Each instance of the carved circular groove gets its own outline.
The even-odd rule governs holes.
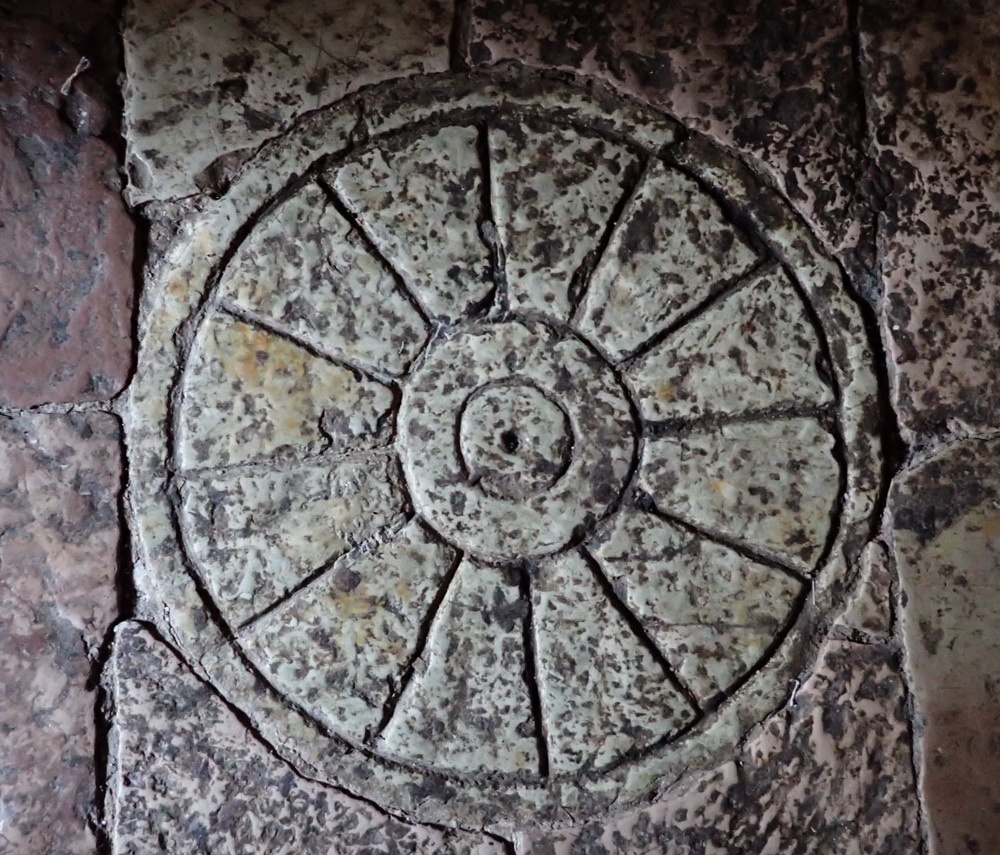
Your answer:
[[[564,408],[551,395],[521,378],[507,382],[498,381],[482,386],[470,395],[463,407],[459,421],[459,445],[465,481],[496,497],[513,499],[524,498],[551,488],[568,469],[573,449],[572,424]]]
[[[875,383],[862,319],[838,269],[780,197],[739,163],[658,113],[609,93],[510,71],[506,79],[429,77],[372,89],[314,115],[256,156],[229,193],[184,224],[158,272],[128,411],[131,495],[144,601],[182,651],[289,761],[314,778],[361,793],[402,816],[451,825],[513,827],[626,804],[733,751],[748,727],[778,709],[801,678],[867,535],[879,484]]]
[[[405,387],[400,411],[398,445],[415,508],[446,540],[461,549],[489,560],[519,561],[553,554],[571,543],[581,528],[604,516],[619,499],[634,461],[636,430],[625,391],[606,362],[576,336],[540,322],[508,321],[467,330],[436,344]]]

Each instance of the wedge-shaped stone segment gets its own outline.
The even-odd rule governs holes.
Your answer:
[[[478,147],[478,130],[468,127],[446,127],[433,134],[424,135],[396,149],[386,148],[371,151],[342,167],[332,179],[336,190],[429,313],[453,321],[464,315],[471,306],[484,300],[493,290],[488,248],[481,238],[479,228],[482,217],[482,168]]]
[[[833,392],[817,370],[824,362],[816,331],[807,316],[805,304],[783,270],[776,267],[719,302],[637,361],[628,373],[633,382],[643,415],[650,420],[673,420],[715,414],[734,414],[779,407],[815,407],[833,402]]]
[[[321,352],[328,351],[389,374],[401,375],[416,354],[428,334],[419,314],[400,290],[391,271],[370,253],[357,229],[338,213],[322,189],[311,184],[286,201],[254,229],[228,266],[222,293],[238,307],[271,319]]]
[[[366,379],[351,369],[316,356],[287,339],[219,312],[210,317],[204,324],[185,376],[181,447],[183,465],[225,467],[281,453],[314,454],[326,450],[344,451],[372,444],[393,404],[392,390],[377,381]]]
[[[489,135],[494,219],[505,251],[510,308],[541,311],[567,321],[571,310],[571,285],[575,274],[596,252],[639,161],[628,149],[613,142],[572,129],[547,126],[536,128],[526,124],[491,128]]]
[[[727,546],[706,539],[650,513],[629,509],[621,511],[615,526],[594,552],[608,577],[628,608],[636,615],[679,677],[704,702],[714,697],[745,675],[763,656],[790,621],[804,584],[789,573],[755,562]]]
[[[542,710],[551,772],[559,774],[606,766],[631,750],[640,749],[676,732],[693,719],[697,711],[669,677],[665,668],[609,598],[589,561],[574,550],[546,563],[533,584],[533,627]]]
[[[745,272],[757,261],[757,255],[734,225],[729,223],[717,203],[693,179],[655,160],[643,178],[590,281],[580,327],[584,333],[600,343],[616,360],[624,357]]]
[[[473,773],[478,772],[539,773],[540,767],[537,733],[528,686],[525,681],[525,620],[528,610],[515,572],[464,559],[421,658],[421,673],[415,677],[381,739],[383,749],[391,755],[441,769]]]
[[[275,687],[301,704],[304,709],[334,731],[360,740],[371,734],[382,721],[385,705],[399,688],[400,679],[420,640],[421,626],[432,608],[439,589],[454,564],[454,551],[431,537],[420,525],[412,521],[395,537],[364,554],[349,553],[320,578],[280,607],[251,625],[242,638],[243,645]]]
[[[328,563],[400,519],[403,504],[398,466],[385,455],[335,462],[321,460],[301,462],[279,471],[207,473],[182,483],[189,546],[226,620],[237,626],[263,611]]]
[[[840,486],[840,468],[833,454],[834,439],[815,419],[795,418],[778,421],[738,423],[677,437],[649,440],[646,445],[639,486],[649,494],[659,509],[735,542],[760,550],[802,572],[811,572],[825,547]]]

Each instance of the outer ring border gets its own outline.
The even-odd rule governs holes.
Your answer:
[[[526,825],[557,825],[573,815],[595,815],[652,798],[690,771],[720,759],[788,697],[794,677],[807,675],[834,611],[850,587],[859,553],[871,535],[881,477],[878,393],[873,356],[860,309],[841,272],[783,198],[748,168],[705,138],[690,134],[667,116],[600,83],[568,81],[565,76],[511,68],[469,75],[433,74],[380,84],[300,119],[287,133],[265,144],[241,171],[223,198],[200,200],[178,226],[164,253],[148,269],[140,307],[138,367],[123,403],[129,478],[125,502],[135,561],[138,618],[149,620],[179,649],[189,665],[247,717],[260,736],[304,776],[323,780],[410,821],[507,833]],[[796,652],[781,644],[764,667],[682,739],[595,779],[557,781],[547,786],[508,782],[501,786],[383,764],[327,735],[247,668],[222,629],[210,617],[186,561],[171,502],[168,451],[171,446],[170,406],[185,338],[195,332],[187,321],[203,299],[216,271],[246,223],[307,164],[350,148],[356,141],[440,117],[489,107],[549,114],[555,109],[563,121],[586,124],[628,138],[654,155],[675,139],[667,158],[743,208],[749,225],[792,273],[812,307],[827,338],[838,395],[846,484],[838,536],[793,629],[813,641]]]

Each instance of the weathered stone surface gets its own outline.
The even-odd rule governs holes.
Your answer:
[[[786,572],[752,560],[721,543],[716,543],[647,512],[627,508],[617,516],[615,525],[595,553],[613,587],[630,610],[639,617],[678,677],[702,703],[711,701],[749,671],[795,615],[798,598],[804,590],[802,581]]]
[[[177,855],[200,855],[205,852],[268,853],[272,855],[325,855],[329,853],[438,855],[500,855],[502,847],[481,837],[411,825],[384,814],[363,801],[299,777],[249,732],[244,724],[205,684],[195,678],[166,646],[136,622],[117,628],[113,656],[103,679],[113,699],[111,778],[112,839],[114,855],[141,855],[158,850]]]
[[[337,561],[327,573],[251,625],[240,641],[270,676],[273,683],[335,731],[359,740],[376,735],[401,688],[420,649],[421,625],[455,564],[455,552],[412,521],[401,532],[394,532],[365,551],[358,550]]]
[[[93,855],[96,844],[88,823],[94,819],[95,707],[93,664],[117,607],[115,585],[120,536],[117,500],[121,477],[120,432],[115,418],[105,415],[28,415],[0,420],[0,687],[0,850],[21,855],[40,855],[57,852],[72,855]]]
[[[581,310],[580,329],[604,346],[617,361],[625,357],[676,324],[747,271],[758,258],[743,236],[727,219],[715,201],[691,178],[656,161],[647,170],[615,229],[608,246],[589,282]]]
[[[883,326],[890,353],[894,395],[903,433],[912,440],[957,429],[978,430],[995,428],[1000,407],[1000,379],[995,368],[1000,358],[997,288],[1000,284],[1000,188],[995,154],[1000,146],[1000,74],[995,59],[1000,47],[1000,20],[990,5],[964,1],[944,7],[889,2],[863,5],[861,18],[870,103],[880,172],[877,176],[885,208],[881,233],[881,263],[884,286]]]
[[[820,0],[769,2],[630,1],[577,3],[572,0],[472,0],[468,60],[475,66],[512,58],[532,65],[563,68],[603,77],[627,91],[651,100],[688,124],[756,159],[829,243],[851,257],[859,243],[864,246],[862,257],[871,264],[870,236],[861,239],[871,215],[864,210],[863,123],[853,49],[849,6]]]
[[[388,0],[360,3],[349,0],[231,3],[220,0],[133,0],[127,9],[124,38],[128,85],[126,89],[126,126],[129,142],[129,197],[132,202],[175,197],[224,186],[231,168],[267,139],[284,129],[293,118],[370,84],[402,75],[447,69],[452,6],[436,0],[419,0],[402,4]]]
[[[333,464],[320,460],[305,461],[276,470],[262,469],[192,476],[181,485],[185,521],[189,528],[191,554],[227,621],[238,626],[276,603],[311,576],[348,551],[372,540],[402,516],[403,500],[398,487],[397,467],[384,455],[362,455]]]
[[[666,793],[654,806],[606,820],[585,821],[554,832],[527,832],[518,851],[534,855],[618,855],[626,853],[669,853],[673,855],[907,855],[919,851],[919,809],[913,772],[905,694],[896,654],[886,646],[832,642],[825,646],[813,675],[795,691],[786,708],[771,718],[736,758]]]
[[[1000,637],[996,631],[1000,596],[1000,470],[996,465],[1000,442],[963,442],[919,464],[899,481],[890,499],[902,595],[901,621],[922,739],[922,790],[931,822],[933,855],[1000,851],[1000,683]]]
[[[815,420],[797,418],[778,421],[737,423],[648,441],[640,483],[657,509],[734,542],[757,548],[803,572],[809,572],[824,550],[840,486],[839,466],[833,454],[833,437]]]
[[[868,544],[861,556],[858,582],[843,611],[837,618],[837,625],[853,637],[859,634],[873,640],[886,640],[896,634],[898,587],[889,551],[882,542]]]
[[[582,134],[576,129],[513,125],[489,128],[492,189],[492,211],[506,258],[505,271],[510,308],[539,310],[563,320],[569,320],[577,286],[600,254],[601,246],[623,196],[636,179],[639,163],[634,153],[599,136]]]
[[[432,627],[414,677],[385,730],[382,741],[389,754],[429,764],[435,768],[465,772],[539,773],[537,734],[538,724],[534,719],[527,680],[524,619],[527,611],[517,573],[464,559],[438,619]]]
[[[636,386],[644,414],[650,421],[743,414],[754,411],[783,411],[824,406],[833,402],[833,393],[824,377],[828,372],[815,331],[806,314],[806,308],[784,272],[772,269],[750,281],[675,334],[669,336],[631,366],[627,373]]]
[[[454,321],[485,302],[494,286],[490,273],[489,250],[479,227],[487,213],[482,207],[483,166],[478,148],[480,132],[474,127],[447,127],[386,151],[375,149],[338,170],[332,185],[368,231],[372,239],[408,285],[429,316]]]
[[[111,66],[107,56],[93,55],[94,67],[68,83],[83,55],[63,34],[39,22],[11,18],[0,23],[0,261],[0,405],[19,406],[106,399],[120,391],[132,364],[133,224],[120,197],[116,152],[106,140],[115,138],[111,117],[118,106],[99,85]]]
[[[581,553],[570,552],[544,566],[533,589],[534,645],[538,661],[540,701],[545,717],[550,768],[556,774],[603,767],[619,759],[624,752],[641,748],[673,734],[696,717],[696,707],[675,682],[672,672],[656,649],[648,643],[644,630],[638,629],[619,611],[620,603],[606,592],[597,570]]]
[[[342,453],[369,446],[377,440],[384,416],[393,402],[390,390],[378,381],[360,376],[353,368],[324,359],[280,335],[220,311],[206,323],[188,375],[182,421],[183,441],[181,461],[187,466],[229,467],[269,457],[276,453],[303,457],[324,452]]]
[[[264,323],[277,325],[313,348],[359,363],[364,368],[399,376],[420,349],[426,334],[420,315],[401,292],[389,268],[367,249],[353,225],[335,210],[325,191],[311,184],[279,207],[242,244],[223,284],[223,300],[230,299],[236,310],[255,314]]]
[[[585,88],[507,67],[499,83],[492,74],[418,79],[364,91],[347,106],[318,111],[258,154],[221,199],[205,199],[178,228],[149,289],[140,366],[128,403],[140,603],[148,616],[303,775],[357,792],[414,820],[508,831],[637,801],[732,752],[751,728],[780,706],[806,665],[870,528],[880,470],[870,352],[860,313],[834,263],[776,193],[723,151],[595,85]],[[224,561],[225,543],[253,549],[248,584],[274,564],[272,604],[232,636],[217,618],[234,607],[217,585],[191,586],[191,565]],[[633,385],[627,371],[676,332],[692,371],[700,337],[685,325],[704,330],[704,388],[680,393],[692,408],[650,419],[654,382]],[[417,561],[393,552],[393,531],[366,529],[381,494],[404,497],[402,509],[435,557]],[[401,323],[384,343],[384,318],[348,290],[372,284],[405,297],[429,323]],[[516,205],[509,161],[529,132],[574,156],[535,158],[527,208]],[[529,242],[575,237],[587,247],[547,277],[522,264]],[[363,477],[323,478],[363,459],[373,462],[386,489],[372,492]],[[196,481],[242,485],[192,500],[176,527],[177,503]],[[645,514],[650,530],[623,527],[612,554],[599,554],[620,515]],[[327,488],[344,491],[346,514],[324,532],[317,508],[340,504]],[[338,278],[352,253],[367,260],[364,282]],[[645,567],[608,566],[629,553],[628,537],[644,550]],[[301,525],[310,526],[301,554],[280,545]],[[567,166],[578,157],[611,175],[584,176]],[[634,176],[618,156],[626,149],[643,165]],[[762,319],[772,305],[779,324],[761,336]],[[754,386],[773,391],[756,409]],[[273,483],[274,513],[262,499]]]
[[[469,326],[430,348],[404,395],[400,411],[401,456],[415,507],[445,538],[482,556],[510,561],[558,552],[578,537],[580,527],[607,514],[624,490],[635,453],[635,431],[625,391],[609,365],[575,334],[538,321],[513,321],[498,325]],[[477,405],[486,398],[494,414],[488,417]]]

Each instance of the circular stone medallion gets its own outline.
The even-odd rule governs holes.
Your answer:
[[[408,485],[416,507],[445,540],[483,559],[516,561],[551,554],[566,547],[604,517],[618,500],[633,466],[637,434],[626,392],[607,362],[576,335],[539,321],[510,321],[468,329],[432,345],[424,362],[404,387],[398,442]]]
[[[596,85],[580,88],[529,73],[433,76],[375,87],[311,116],[251,160],[228,193],[179,226],[152,291],[127,416],[131,498],[144,611],[282,756],[311,778],[356,792],[404,818],[474,828],[547,823],[641,801],[688,771],[729,757],[750,727],[784,705],[852,578],[879,489],[876,388],[861,315],[838,269],[777,193],[711,143],[651,109]]]

